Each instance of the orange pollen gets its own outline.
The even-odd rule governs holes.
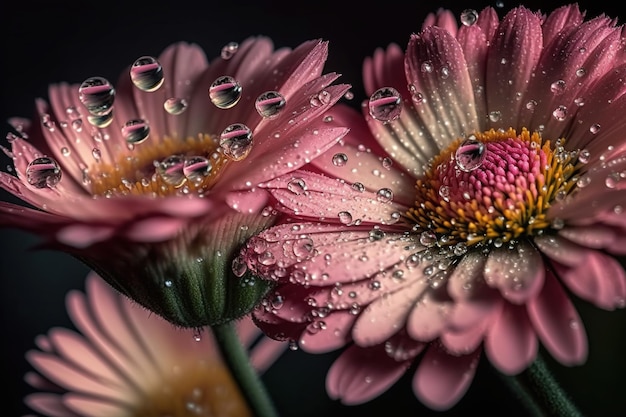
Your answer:
[[[546,218],[546,212],[553,202],[563,199],[574,190],[582,163],[579,159],[580,151],[568,151],[563,148],[564,139],[557,140],[553,149],[549,140],[543,141],[539,133],[530,133],[525,127],[518,136],[515,130],[491,130],[459,139],[432,160],[428,171],[417,181],[415,207],[409,209],[407,215],[415,224],[415,230],[432,235],[447,245],[489,243],[498,246],[522,236],[542,233],[547,228],[557,229],[562,226],[557,218],[550,221]]]
[[[84,182],[90,186],[92,195],[108,197],[115,195],[143,195],[162,196],[194,193],[201,194],[212,188],[221,172],[229,160],[221,151],[215,138],[207,134],[200,134],[196,137],[188,137],[184,140],[165,137],[161,140],[149,143],[136,144],[126,152],[117,156],[113,164],[96,163],[84,172]]]

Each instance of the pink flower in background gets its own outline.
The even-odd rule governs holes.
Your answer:
[[[0,202],[0,226],[20,228],[41,236],[48,247],[63,250],[81,259],[122,292],[176,324],[194,327],[242,316],[258,299],[261,285],[232,288],[222,280],[230,273],[229,254],[247,237],[272,223],[274,217],[260,214],[268,196],[257,185],[298,168],[337,142],[348,130],[324,124],[322,116],[349,89],[347,85],[330,85],[340,76],[334,73],[322,74],[328,51],[328,42],[316,40],[306,42],[294,49],[284,48],[274,50],[272,42],[266,37],[251,37],[240,43],[227,44],[221,56],[209,62],[200,47],[184,43],[171,44],[159,57],[141,56],[121,75],[116,85],[99,76],[87,78],[81,85],[57,84],[49,88],[50,104],[38,99],[36,121],[15,118],[10,121],[16,132],[7,135],[12,149],[4,151],[13,158],[16,175],[0,172],[0,186],[29,206]]]
[[[250,239],[235,264],[245,263],[253,274],[278,283],[254,314],[256,322],[273,338],[291,340],[307,352],[321,353],[345,347],[327,375],[327,392],[347,404],[363,403],[386,391],[417,361],[412,387],[420,400],[433,409],[444,410],[454,405],[468,389],[482,351],[496,368],[509,376],[520,372],[535,360],[539,342],[563,365],[583,364],[587,356],[587,340],[583,324],[569,297],[568,291],[608,311],[626,306],[626,273],[616,256],[626,254],[626,147],[623,132],[626,125],[626,62],[621,27],[604,15],[586,20],[576,5],[567,5],[545,16],[517,6],[499,20],[493,8],[462,13],[460,27],[451,13],[443,10],[428,17],[421,31],[411,36],[405,52],[393,44],[364,61],[364,86],[371,98],[363,104],[364,119],[349,108],[331,111],[335,123],[350,126],[351,132],[335,148],[303,169],[267,182],[261,186],[272,193],[276,206],[288,219]]]
[[[57,417],[96,416],[102,417],[169,416],[193,415],[252,416],[226,366],[222,361],[209,328],[202,332],[177,328],[112,290],[100,277],[92,273],[86,281],[86,294],[74,290],[66,296],[68,313],[80,333],[66,328],[55,328],[35,339],[39,348],[29,351],[26,356],[37,371],[26,374],[26,381],[40,392],[29,394],[25,400],[29,407],[47,416]],[[243,344],[249,347],[256,341],[250,352],[251,362],[260,373],[264,372],[284,350],[284,344],[264,337],[256,342],[261,333],[248,316],[236,324]]]

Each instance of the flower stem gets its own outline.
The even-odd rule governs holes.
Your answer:
[[[543,359],[538,354],[536,360],[531,364],[527,370],[515,376],[508,376],[501,374],[512,390],[527,407],[530,412],[535,416],[540,417],[552,416],[559,417],[582,417],[583,415],[579,410],[548,369]]]
[[[248,354],[245,348],[242,344],[236,330],[235,321],[231,321],[226,323],[212,326],[212,329],[221,353],[255,417],[279,417],[277,413],[266,389],[257,372],[251,365]]]

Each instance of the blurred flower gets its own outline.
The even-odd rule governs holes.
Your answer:
[[[250,239],[240,257],[254,274],[278,283],[254,313],[257,323],[272,337],[294,341],[307,352],[324,352],[347,346],[330,369],[326,382],[330,395],[350,405],[367,401],[387,390],[418,360],[412,388],[420,400],[433,409],[448,409],[466,393],[482,351],[496,368],[509,376],[521,372],[535,359],[539,341],[563,365],[583,364],[587,356],[587,334],[566,290],[607,310],[625,307],[626,275],[616,256],[626,254],[626,142],[622,133],[626,125],[626,60],[621,27],[604,15],[586,21],[576,5],[568,5],[545,16],[522,7],[514,8],[499,20],[493,8],[463,12],[459,28],[452,13],[443,10],[428,17],[421,31],[411,36],[405,54],[396,44],[376,51],[364,64],[364,85],[371,98],[362,104],[366,122],[354,111],[334,109],[334,121],[352,130],[336,147],[304,169],[264,183],[288,219]]]
[[[256,185],[298,168],[332,146],[347,130],[323,125],[322,114],[346,93],[348,85],[330,85],[340,76],[334,73],[322,75],[329,43],[317,40],[307,41],[293,50],[285,48],[275,50],[269,38],[257,37],[227,45],[220,56],[209,63],[200,47],[184,43],[171,44],[159,57],[141,56],[122,74],[116,86],[103,77],[89,77],[81,85],[56,84],[49,88],[50,104],[37,99],[37,122],[16,118],[9,121],[16,131],[7,135],[12,150],[4,149],[14,162],[16,174],[0,173],[0,186],[33,207],[0,202],[0,226],[24,229],[44,237],[47,247],[67,251],[86,263],[117,289],[177,325],[192,327],[218,323],[242,316],[256,304],[267,287],[253,281],[231,283],[230,255],[245,238],[271,224],[275,218],[263,210],[268,195]]]
[[[28,372],[26,381],[41,392],[30,393],[25,400],[29,407],[45,415],[54,417],[69,416],[127,417],[148,416],[252,416],[246,404],[219,353],[209,328],[204,332],[181,329],[153,314],[112,290],[100,277],[93,273],[86,280],[86,295],[79,291],[71,291],[67,297],[67,311],[80,333],[64,328],[52,328],[47,336],[41,335],[35,340],[39,348],[29,351],[26,356],[38,372]],[[284,350],[284,344],[264,337],[257,341],[260,332],[247,316],[237,323],[240,339],[250,350],[251,362],[259,372],[264,372]]]

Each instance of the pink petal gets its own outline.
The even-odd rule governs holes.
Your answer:
[[[489,76],[486,80],[485,91],[489,105],[488,112],[500,112],[499,120],[490,124],[494,128],[525,125],[523,121],[518,119],[529,112],[523,108],[528,100],[521,100],[517,97],[517,93],[526,91],[528,82],[541,55],[543,44],[541,22],[538,15],[523,7],[517,7],[508,12],[502,20],[498,29],[490,44],[487,63],[486,72]],[[512,72],[511,68],[516,68]]]
[[[369,348],[363,348],[353,345],[341,354],[335,361],[328,372],[326,380],[326,387],[329,396],[334,399],[340,399],[343,404],[350,405],[361,404],[378,396],[391,387],[404,373],[408,366],[407,362],[398,362],[390,358],[380,346]]]
[[[444,297],[432,290],[426,290],[418,302],[414,306],[408,315],[406,326],[407,332],[409,336],[416,340],[423,341],[431,341],[441,334],[442,330],[448,325],[452,304],[448,298]]]
[[[158,242],[170,239],[181,231],[188,224],[185,220],[177,218],[163,217],[153,217],[146,219],[137,221],[131,224],[129,228],[124,232],[126,236],[132,240],[142,242]]]
[[[587,357],[587,338],[583,324],[573,305],[555,277],[548,271],[544,287],[537,297],[530,299],[527,308],[529,317],[542,343],[558,361],[566,365],[576,365],[584,363]]]
[[[488,318],[472,327],[458,331],[445,331],[440,337],[441,342],[445,349],[454,355],[466,355],[475,351],[483,340],[489,322]]]
[[[356,316],[348,311],[342,311],[338,312],[333,312],[321,319],[322,326],[319,321],[313,326],[310,325],[299,340],[299,346],[305,351],[312,353],[323,353],[338,349],[346,345],[350,339],[350,333]]]
[[[479,349],[467,355],[454,356],[447,353],[435,344],[431,344],[421,360],[413,379],[413,390],[420,401],[433,410],[444,411],[455,405],[467,391],[473,379],[480,356]]]
[[[609,310],[626,307],[626,272],[621,264],[613,257],[594,250],[587,250],[583,257],[583,262],[573,267],[568,268],[558,264],[554,265],[558,276],[576,294],[601,308]]]
[[[579,264],[584,260],[587,250],[584,248],[571,242],[570,241],[559,236],[553,236],[543,235],[543,236],[534,236],[534,242],[539,250],[553,260],[568,266],[575,266]]]
[[[412,283],[391,293],[387,293],[375,300],[366,307],[360,315],[353,328],[352,332],[352,336],[356,344],[363,346],[370,346],[382,343],[387,339],[400,330],[405,324],[408,315],[411,310],[424,291],[428,286],[428,282],[424,279],[415,279]]]
[[[521,304],[533,297],[538,293],[543,285],[544,277],[544,266],[540,253],[525,240],[519,242],[514,249],[498,248],[491,251],[485,264],[484,277],[489,286],[499,289],[504,297],[511,302]]]
[[[99,417],[109,415],[124,415],[132,410],[132,404],[127,406],[116,402],[107,401],[97,397],[85,397],[71,393],[69,393],[63,397],[63,403],[70,409],[77,413],[82,417]]]
[[[80,249],[84,249],[96,243],[109,239],[116,232],[111,226],[103,226],[79,224],[73,224],[59,230],[56,234],[56,238],[60,243]]]
[[[595,225],[591,226],[567,227],[559,231],[558,234],[582,246],[595,249],[605,248],[611,246],[616,241],[616,230],[607,226],[601,225]]]
[[[532,326],[526,313],[524,306],[520,306],[504,303],[501,313],[495,319],[488,331],[485,341],[485,351],[489,359],[494,366],[504,373],[512,375],[519,373],[529,365],[535,358],[538,346],[536,337]]]
[[[557,8],[549,14],[543,23],[542,26],[544,41],[546,45],[550,44],[558,35],[564,32],[568,32],[579,26],[584,21],[584,16],[581,12],[577,4],[569,4]]]
[[[269,194],[264,190],[255,188],[247,191],[239,191],[231,192],[226,195],[226,201],[228,205],[236,211],[250,214],[259,213],[266,204],[269,198]]]
[[[62,402],[62,397],[58,394],[38,393],[34,393],[26,396],[24,401],[29,407],[50,417],[81,417],[81,415],[77,414],[70,410],[68,410]]]
[[[273,340],[264,336],[253,348],[250,353],[250,361],[253,367],[261,374],[267,371],[281,356],[287,349],[288,344],[284,342]]]

